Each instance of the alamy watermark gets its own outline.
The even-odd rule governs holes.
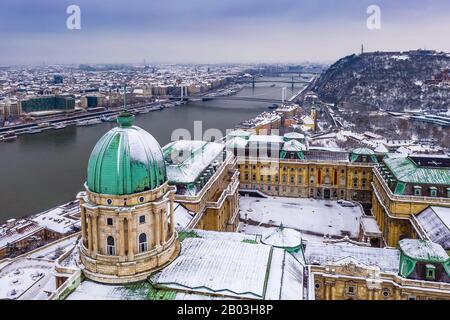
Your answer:
[[[80,30],[81,28],[81,10],[79,6],[74,4],[73,5],[69,5],[66,10],[66,12],[69,16],[67,17],[66,24],[67,29],[72,30]]]
[[[381,28],[381,8],[377,5],[370,5],[369,7],[368,5],[366,12],[369,16],[366,21],[366,25],[369,30],[380,30]]]

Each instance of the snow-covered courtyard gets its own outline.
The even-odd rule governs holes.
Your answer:
[[[364,214],[360,206],[348,207],[344,207],[335,201],[306,198],[297,198],[275,197],[262,198],[247,196],[240,197],[240,216],[241,220],[248,223],[248,227],[259,226],[277,226],[281,225],[301,231],[304,234],[308,234],[318,236],[328,235],[338,237],[342,237],[346,235],[352,238],[357,238],[359,234],[360,224],[360,217]]]

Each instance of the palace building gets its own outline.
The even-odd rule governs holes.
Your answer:
[[[183,227],[217,231],[236,231],[239,223],[239,172],[236,168],[236,159],[232,153],[226,149],[224,145],[220,143],[197,141],[191,141],[179,140],[171,143],[164,147],[163,150],[169,184],[176,186],[175,201],[194,215],[188,225]]]
[[[443,210],[450,207],[450,158],[446,156],[424,156],[413,156],[385,157],[382,163],[374,169],[372,211],[383,234],[386,244],[390,246],[396,246],[399,240],[404,238],[429,237],[436,238],[436,235],[429,232],[427,237],[425,231],[419,225],[417,219],[423,211],[430,207],[435,208],[441,213],[442,221],[438,225],[448,225],[449,214],[444,215]],[[421,224],[430,227],[422,220]],[[441,238],[443,245],[446,240]]]
[[[227,148],[233,152],[237,158],[238,167],[240,174],[241,189],[248,190],[257,190],[269,195],[287,196],[337,200],[341,199],[359,201],[365,208],[370,208],[372,196],[372,168],[379,163],[373,151],[365,148],[354,149],[351,153],[329,149],[309,147],[304,135],[297,133],[287,133],[283,137],[274,135],[259,135],[235,132],[231,134],[230,138],[227,143]]]

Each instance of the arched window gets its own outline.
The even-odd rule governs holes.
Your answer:
[[[356,188],[358,187],[358,180],[359,179],[355,178],[353,180],[353,187]]]
[[[146,252],[147,250],[147,237],[145,233],[141,233],[139,236],[139,252]]]
[[[115,255],[115,241],[113,237],[112,236],[108,236],[107,239],[107,254],[110,255]]]

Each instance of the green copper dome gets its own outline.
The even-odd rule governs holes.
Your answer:
[[[113,129],[106,133],[96,144],[89,158],[87,177],[87,186],[90,191],[101,194],[122,195],[132,194],[156,188],[160,186],[167,181],[165,164],[161,147],[151,134],[136,126],[133,126],[133,116],[126,111],[119,116],[117,121],[120,126]]]

